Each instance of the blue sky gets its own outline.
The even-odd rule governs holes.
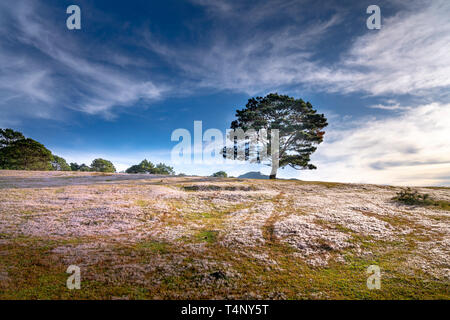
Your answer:
[[[12,127],[43,143],[56,154],[72,161],[89,163],[96,157],[110,158],[120,171],[146,158],[154,162],[170,162],[170,151],[177,144],[169,139],[174,129],[183,128],[193,131],[193,120],[202,120],[204,129],[217,128],[224,131],[233,119],[235,110],[243,107],[249,97],[275,92],[291,95],[309,101],[330,120],[325,139],[312,159],[319,169],[312,171],[280,170],[279,176],[311,180],[423,185],[450,185],[450,52],[450,2],[445,0],[425,1],[280,1],[211,1],[201,0],[179,1],[35,1],[17,0],[0,3],[0,127]],[[268,173],[269,167],[237,164],[233,165],[175,165],[176,172],[206,175],[223,169],[234,176],[252,170]],[[66,29],[66,7],[75,3],[81,8],[82,30]],[[371,3],[381,7],[382,25],[381,30],[368,30],[366,9]]]

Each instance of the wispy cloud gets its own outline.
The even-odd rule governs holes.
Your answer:
[[[348,51],[337,65],[329,67],[325,66],[316,66],[315,73],[309,75],[308,79],[317,84],[326,86],[328,90],[345,92],[364,91],[374,95],[387,94],[396,94],[429,95],[433,89],[449,90],[450,84],[450,55],[447,50],[450,42],[450,2],[443,0],[434,0],[432,1],[415,1],[406,3],[402,10],[395,15],[384,20],[381,30],[375,32],[370,30],[364,35],[356,39]]]
[[[377,109],[393,111],[403,110],[410,109],[410,107],[401,106],[400,104],[396,103],[394,104],[380,104],[370,105],[369,108],[373,109]]]
[[[301,11],[306,8],[298,6],[299,2],[291,1],[271,1],[263,5],[253,4],[250,8],[245,3],[224,1],[211,3],[197,0],[193,2],[207,7],[215,26],[203,37],[206,41],[190,44],[182,43],[178,45],[159,39],[148,30],[144,31],[145,46],[150,50],[159,54],[178,68],[192,81],[194,87],[204,87],[245,92],[250,94],[301,82],[304,74],[314,67],[310,61],[313,54],[312,50],[326,33],[343,19],[337,11],[327,18],[310,21],[306,26],[302,21]],[[246,12],[252,12],[250,19]]]
[[[313,22],[304,19],[305,11],[312,7],[308,1],[269,1],[262,5],[245,2],[191,0],[196,4],[205,7],[213,23],[202,39],[208,39],[201,43],[176,45],[162,41],[150,33],[146,33],[147,47],[170,61],[196,82],[198,86],[241,91],[251,94],[288,87],[306,88],[341,93],[361,92],[373,95],[401,95],[407,94],[424,97],[439,96],[450,88],[450,56],[447,51],[450,40],[450,2],[445,0],[398,2],[398,12],[391,16],[383,17],[382,30],[366,30],[365,23],[360,23],[362,32],[356,32],[353,40],[344,52],[339,52],[336,60],[319,60],[316,55],[328,46],[328,35],[345,22],[345,12],[336,5],[324,5],[322,11],[327,14]],[[361,22],[365,17],[365,12],[361,12]],[[276,26],[264,27],[275,22]]]
[[[110,61],[105,61],[109,58],[95,53],[111,50],[100,45],[91,45],[93,52],[86,52],[83,42],[75,36],[68,35],[63,26],[58,28],[50,22],[54,19],[45,19],[51,10],[43,4],[33,1],[19,0],[13,2],[1,2],[0,7],[2,13],[0,49],[0,69],[2,73],[0,77],[0,90],[5,98],[0,103],[2,110],[18,104],[31,105],[27,111],[22,108],[21,116],[44,117],[49,114],[48,110],[55,107],[80,111],[92,114],[100,114],[111,118],[113,108],[131,105],[141,99],[153,100],[161,97],[168,87],[154,82],[150,76],[137,75],[133,70],[126,71],[121,67],[125,63],[130,65],[130,61],[137,61],[125,54],[116,53]],[[5,114],[12,114],[13,110],[5,110]]]
[[[390,183],[402,185],[414,184],[421,185],[450,185],[450,144],[448,138],[450,134],[450,127],[447,122],[450,117],[450,104],[432,104],[403,110],[396,115],[387,119],[368,118],[352,123],[342,122],[331,127],[324,142],[313,157],[319,169],[312,172],[303,171],[299,173],[299,178],[337,181],[383,183]]]

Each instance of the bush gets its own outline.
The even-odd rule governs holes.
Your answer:
[[[433,201],[430,199],[429,194],[421,194],[414,190],[408,187],[408,188],[404,189],[397,193],[397,196],[393,199],[409,205],[431,205]]]
[[[175,173],[176,172],[172,169],[174,168],[169,166],[163,163],[159,163],[155,168],[153,173],[156,174],[161,174],[174,175]]]
[[[217,172],[212,174],[212,177],[220,177],[225,178],[227,177],[227,173],[224,171],[219,171]]]
[[[421,194],[415,190],[408,188],[404,189],[397,193],[397,196],[392,199],[409,205],[433,206],[445,210],[450,210],[450,202],[441,200],[435,200],[430,197],[429,194]]]
[[[94,160],[93,161],[91,165],[91,170],[95,172],[109,172],[113,173],[117,171],[116,170],[113,164],[109,161],[104,159],[99,158]]]
[[[126,170],[126,173],[140,173],[157,174],[161,174],[174,175],[175,173],[173,169],[173,167],[168,166],[162,163],[160,163],[156,166],[151,162],[145,159],[142,162],[137,165],[132,166]]]

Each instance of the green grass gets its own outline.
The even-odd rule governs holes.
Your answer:
[[[140,249],[147,249],[154,253],[159,253],[164,254],[168,252],[168,246],[170,246],[166,243],[157,241],[145,241],[147,242],[142,242],[137,245],[137,248]]]
[[[207,247],[206,251],[193,251],[181,244],[175,247],[153,240],[139,243],[134,247],[128,247],[118,244],[117,249],[125,260],[122,264],[133,264],[137,261],[152,261],[155,254],[165,253],[168,263],[182,252],[185,256],[180,269],[174,274],[165,274],[158,271],[150,276],[162,279],[158,286],[154,286],[150,280],[141,284],[128,283],[124,280],[111,283],[105,283],[84,277],[82,272],[81,290],[67,290],[66,285],[68,274],[65,273],[67,266],[52,253],[52,249],[62,244],[56,241],[44,241],[37,239],[27,239],[27,246],[18,246],[13,244],[0,248],[8,254],[0,256],[0,265],[5,266],[11,280],[6,286],[0,289],[0,299],[109,299],[114,297],[136,299],[173,298],[191,298],[196,299],[220,297],[245,297],[249,292],[253,292],[261,298],[273,297],[287,299],[450,299],[449,283],[438,280],[417,270],[406,273],[403,266],[411,249],[409,243],[405,242],[372,241],[368,239],[361,239],[357,241],[367,241],[372,254],[364,258],[358,256],[350,249],[344,253],[345,264],[331,260],[327,267],[314,267],[307,264],[305,260],[294,255],[295,250],[288,246],[274,241],[250,251],[254,253],[268,253],[271,259],[276,261],[276,265],[271,265],[235,250],[217,245],[217,232],[213,230],[201,230],[195,235],[199,241],[216,244]],[[381,267],[381,290],[369,290],[366,285],[367,277],[366,271],[368,266],[374,264]],[[212,269],[206,272],[191,266],[197,261],[203,261],[207,257],[208,261],[219,261],[230,266]],[[208,273],[220,270],[234,270],[240,277],[226,277],[220,284],[208,278]],[[89,272],[103,273],[109,267],[103,262],[89,268]]]
[[[396,228],[409,227],[414,231],[409,234],[399,235],[392,241],[366,236],[355,232],[345,226],[318,219],[313,222],[322,227],[337,230],[350,236],[350,241],[354,246],[341,251],[327,250],[330,257],[326,266],[314,266],[295,249],[276,237],[275,224],[291,214],[308,214],[296,207],[291,194],[280,192],[275,197],[249,194],[246,203],[213,201],[201,192],[189,192],[187,198],[162,199],[168,208],[156,208],[154,199],[137,199],[132,192],[126,198],[130,207],[138,206],[140,211],[148,212],[144,219],[152,226],[192,225],[178,240],[165,241],[147,238],[136,243],[103,237],[63,239],[57,238],[45,239],[0,233],[0,272],[10,279],[0,283],[0,299],[105,299],[118,298],[141,299],[423,299],[450,299],[450,288],[445,279],[426,273],[410,263],[411,256],[421,257],[419,242],[443,239],[443,235],[408,218],[414,213],[404,210],[395,215],[380,215],[364,211],[363,214],[372,215]],[[252,247],[238,246],[223,246],[221,242],[229,214],[247,208],[250,215],[255,204],[270,200],[274,206],[273,215],[267,219],[261,230],[264,241]],[[104,243],[108,246],[94,249],[86,259],[91,259],[91,264],[81,270],[81,290],[68,290],[66,286],[68,261],[65,256],[54,251],[56,247],[86,243]],[[368,266],[375,264],[381,268],[381,290],[369,290],[366,285]],[[295,182],[321,185],[325,188],[334,188],[340,184],[301,182]],[[435,212],[429,219],[446,221],[447,217]],[[217,280],[210,276],[215,272],[227,273],[226,277]],[[89,190],[93,192],[106,191],[109,186],[96,186]],[[284,181],[274,181],[278,191],[282,190]],[[156,215],[155,224],[149,220],[150,215]],[[127,189],[136,185],[121,185]],[[175,184],[177,191],[183,188]],[[431,257],[424,253],[423,258]]]
[[[197,241],[201,241],[209,243],[213,243],[217,241],[218,233],[218,231],[214,230],[204,230],[200,231],[195,234],[195,238]]]

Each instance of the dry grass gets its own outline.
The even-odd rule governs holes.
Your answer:
[[[86,173],[0,171],[0,299],[110,299],[114,298],[135,299],[320,299],[448,299],[450,274],[450,212],[431,207],[402,205],[391,200],[400,189],[392,187],[297,181],[248,180],[115,174],[101,175]],[[64,271],[72,264],[80,266],[82,279],[81,290],[68,290],[65,285],[68,275]],[[373,264],[379,265],[382,273],[381,290],[368,290],[366,268]],[[450,201],[450,190],[445,188],[416,188],[440,201]]]

